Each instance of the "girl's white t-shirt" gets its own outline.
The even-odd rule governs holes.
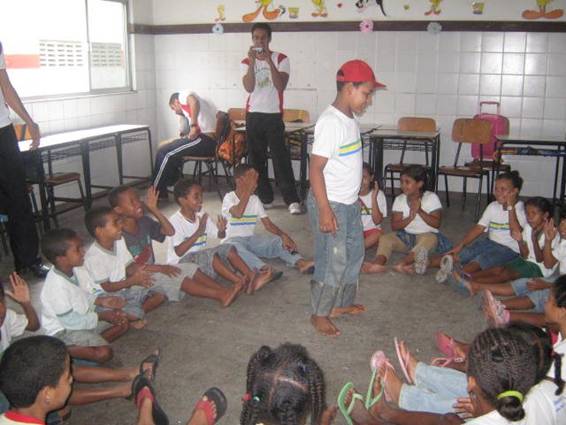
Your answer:
[[[554,248],[552,252],[553,256],[558,261],[559,267],[559,275],[566,274],[566,239],[561,239]]]
[[[363,231],[374,229],[381,229],[383,224],[374,224],[372,217],[372,190],[368,194],[359,196],[361,207],[361,218],[363,227]],[[379,210],[384,218],[387,217],[387,203],[385,195],[383,191],[379,190],[377,194],[377,205]]]
[[[529,252],[528,256],[527,261],[534,263],[538,265],[544,278],[548,277],[552,275],[556,269],[556,265],[549,269],[544,266],[544,262],[537,262],[535,253],[534,246],[532,239],[532,227],[527,223],[523,229],[522,236],[527,245]],[[545,242],[545,236],[542,231],[538,239],[539,246],[542,252]],[[553,250],[555,248],[558,242],[558,237],[556,237],[552,243]]]
[[[509,223],[509,211],[505,210],[501,204],[496,201],[494,201],[486,207],[482,216],[478,222],[478,224],[485,228],[488,233],[489,239],[501,245],[506,246],[514,251],[514,252],[519,253],[519,247],[517,242],[512,238]],[[522,201],[519,201],[515,206],[515,210],[519,224],[523,229],[527,223],[524,205]]]
[[[417,214],[417,216],[403,229],[408,233],[413,234],[434,233],[438,233],[438,229],[431,226],[426,223],[421,216]],[[436,193],[429,191],[425,191],[422,196],[421,201],[421,209],[429,214],[435,211],[442,209],[442,205],[439,198]],[[392,212],[402,213],[403,220],[410,215],[410,207],[407,201],[407,197],[404,193],[395,198],[392,208]]]

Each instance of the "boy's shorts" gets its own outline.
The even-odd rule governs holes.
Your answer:
[[[478,239],[463,249],[458,256],[461,264],[465,265],[471,262],[475,262],[479,264],[482,270],[497,266],[502,266],[518,257],[519,255],[511,249],[505,246],[492,241],[486,237]]]
[[[71,330],[65,329],[52,336],[64,342],[68,346],[97,347],[110,345],[100,334],[100,332],[109,327],[107,323],[100,321],[95,329]]]
[[[151,296],[157,293],[160,293],[166,295],[164,289],[158,286],[154,286],[150,288],[146,288],[138,286],[134,286],[134,287],[123,289],[117,292],[104,293],[104,296],[117,296],[125,299],[126,305],[121,310],[125,312],[125,313],[138,319],[143,319],[145,315],[143,308],[143,303]],[[95,312],[109,311],[113,309],[100,306],[96,306]]]
[[[181,288],[183,282],[186,277],[193,278],[195,274],[199,269],[198,265],[191,262],[186,262],[173,265],[181,270],[181,272],[178,276],[170,277],[163,273],[154,273],[154,286],[150,289],[161,288],[167,297],[169,301],[176,302],[180,301],[185,297],[185,293]]]
[[[512,270],[518,273],[520,277],[529,278],[534,278],[543,277],[542,273],[539,266],[532,262],[525,260],[520,257],[518,257],[503,266],[506,268]]]
[[[218,276],[213,267],[213,262],[215,255],[218,255],[223,262],[227,262],[229,252],[232,247],[230,244],[222,244],[216,247],[209,248],[185,255],[181,260],[180,264],[191,263],[196,264],[201,271],[214,279]]]
[[[550,294],[550,288],[540,290],[532,291],[529,290],[527,284],[531,278],[521,278],[511,282],[511,285],[516,296],[520,297],[525,296],[532,302],[534,306],[533,308],[534,312],[539,313],[544,313],[544,306]]]

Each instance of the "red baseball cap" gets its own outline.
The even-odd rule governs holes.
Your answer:
[[[371,82],[374,84],[374,88],[383,88],[387,86],[377,81],[374,73],[370,66],[365,62],[361,60],[352,60],[343,64],[340,68],[337,74],[336,80],[342,82]]]

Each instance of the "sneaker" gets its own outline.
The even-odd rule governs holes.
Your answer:
[[[427,250],[423,248],[420,248],[416,251],[415,256],[415,260],[414,265],[415,273],[419,275],[424,275],[426,272],[428,264],[428,250]]]
[[[298,202],[294,202],[289,205],[288,209],[291,215],[297,215],[302,214],[302,210],[300,205]]]
[[[436,280],[439,284],[445,282],[448,278],[453,269],[453,257],[450,255],[446,255],[442,257],[440,264],[440,270],[436,274]]]
[[[272,209],[273,207],[273,202],[269,202],[271,203],[263,203],[264,210],[265,209]]]

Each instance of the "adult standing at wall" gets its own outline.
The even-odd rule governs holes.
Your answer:
[[[290,71],[290,66],[288,57],[282,53],[271,51],[269,47],[272,33],[270,26],[264,23],[256,23],[251,27],[252,43],[247,56],[241,63],[244,89],[249,93],[246,105],[246,133],[250,163],[258,171],[259,175],[257,194],[264,205],[268,207],[273,203],[273,190],[268,179],[267,152],[269,147],[274,168],[275,178],[291,214],[297,214],[301,213],[289,151],[285,145],[285,128],[282,117],[283,113],[283,95],[289,79]]]
[[[22,157],[19,150],[17,138],[9,116],[9,111],[7,105],[19,116],[24,120],[32,138],[31,149],[37,149],[40,142],[40,133],[38,125],[30,117],[10,81],[8,76],[1,41],[0,43],[0,211],[8,216],[7,229],[14,260],[16,271],[20,273],[31,271],[36,277],[44,277],[48,270],[41,262],[38,252],[38,236],[36,230],[30,202],[28,197],[25,171]]]

